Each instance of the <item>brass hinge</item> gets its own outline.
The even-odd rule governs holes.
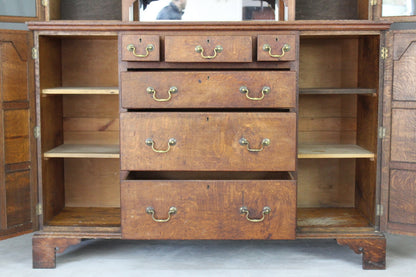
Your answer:
[[[42,0],[41,4],[42,4],[43,7],[48,7],[49,3],[49,0]]]
[[[384,213],[384,209],[383,205],[379,204],[377,204],[376,209],[376,216],[382,216]]]
[[[385,138],[386,134],[386,128],[384,127],[379,127],[378,134],[379,139],[381,139]]]
[[[37,140],[40,136],[40,127],[39,126],[35,126],[34,129],[33,134],[34,132],[34,136]]]
[[[388,56],[388,52],[389,52],[387,48],[386,47],[382,47],[381,50],[381,58],[385,60]]]
[[[43,214],[43,205],[40,203],[39,202],[36,206],[36,215],[38,216]]]
[[[377,0],[370,0],[370,5],[372,6],[376,6],[377,4]]]
[[[32,50],[32,59],[36,60],[37,58],[38,60],[38,56],[39,57],[37,48],[33,47]]]

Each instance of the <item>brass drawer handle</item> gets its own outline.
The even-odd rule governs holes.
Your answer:
[[[266,94],[270,93],[270,87],[264,86],[261,91],[262,95],[262,96],[258,98],[254,97],[250,97],[249,94],[249,89],[245,86],[243,86],[239,89],[241,93],[245,94],[248,99],[251,100],[257,101],[262,100],[265,96]]]
[[[148,138],[147,140],[146,138],[145,144],[152,147],[152,150],[157,153],[166,153],[170,151],[171,146],[177,145],[176,144],[176,139],[174,138],[170,138],[168,142],[168,148],[165,150],[159,150],[154,148],[155,143],[152,138]]]
[[[200,45],[199,45],[195,47],[195,52],[200,53],[201,53],[201,57],[205,59],[214,59],[217,55],[217,53],[221,53],[223,51],[223,47],[221,45],[217,45],[214,49],[214,55],[210,56],[205,56],[204,54],[204,50],[202,46]]]
[[[255,222],[255,223],[264,221],[265,217],[265,215],[270,213],[271,212],[271,208],[267,206],[264,207],[262,211],[262,217],[259,219],[255,219],[249,218],[249,211],[247,207],[244,206],[240,208],[240,214],[246,214],[246,219],[251,222]]]
[[[161,102],[165,102],[170,100],[172,96],[173,93],[177,93],[178,91],[179,90],[175,87],[171,87],[168,91],[168,98],[157,98],[156,95],[156,90],[154,88],[150,87],[149,87],[146,89],[147,93],[152,94],[153,99],[156,101]]]
[[[291,48],[289,44],[284,44],[281,50],[282,54],[272,54],[272,49],[270,45],[269,44],[265,44],[264,43],[263,48],[264,51],[268,51],[269,55],[274,58],[280,58],[284,56],[286,52],[288,52]]]
[[[131,51],[133,55],[140,58],[144,58],[148,56],[149,56],[150,52],[154,50],[154,45],[152,44],[148,44],[145,49],[146,50],[146,54],[138,54],[136,53],[136,49],[134,45],[133,44],[129,44],[127,47],[127,49],[130,53]]]
[[[170,207],[169,211],[168,212],[168,218],[164,219],[159,219],[155,218],[155,211],[153,207],[147,207],[146,209],[146,213],[152,215],[152,219],[156,222],[162,223],[167,222],[171,219],[171,215],[172,215],[176,214],[177,210],[176,207]]]
[[[249,141],[243,137],[239,141],[240,145],[245,145],[247,146],[247,150],[251,152],[258,152],[263,151],[264,147],[270,145],[270,139],[266,138],[263,139],[261,145],[262,145],[261,148],[257,149],[250,148],[249,143]]]

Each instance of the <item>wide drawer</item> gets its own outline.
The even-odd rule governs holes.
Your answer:
[[[132,112],[120,114],[121,144],[121,170],[146,170],[237,171],[295,171],[296,149],[296,113],[250,113],[244,112],[226,113],[204,112],[183,112],[153,113]]]
[[[121,35],[121,57],[123,61],[160,61],[160,40],[158,35]]]
[[[142,108],[240,108],[252,107],[283,108],[292,108],[296,106],[296,73],[285,71],[225,71],[215,72],[211,71],[195,72],[157,72],[152,71],[148,72],[121,72],[122,107],[127,109]]]
[[[128,239],[273,239],[294,239],[296,222],[296,182],[292,180],[174,180],[167,181],[148,180],[122,181],[121,185],[122,237]]]
[[[252,62],[253,47],[252,38],[251,36],[165,36],[165,61],[168,62],[247,62]]]

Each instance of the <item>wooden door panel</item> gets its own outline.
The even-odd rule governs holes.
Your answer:
[[[416,163],[416,110],[410,109],[392,109],[392,122],[391,145],[391,161],[402,162],[407,162]]]
[[[4,113],[4,131],[5,163],[8,164],[20,163],[25,162],[30,160],[29,145],[29,110],[5,110]]]
[[[0,136],[0,239],[31,231],[38,225],[34,206],[37,202],[36,191],[36,172],[34,144],[34,140],[31,134],[35,123],[34,119],[34,87],[33,60],[28,58],[32,42],[31,35],[26,31],[15,31],[1,30],[0,35],[0,126],[1,131]]]
[[[26,54],[26,52],[17,52],[16,49],[12,43],[2,43],[1,48],[2,71],[3,101],[18,101],[27,100],[28,96],[27,81],[27,67],[26,56],[20,56]]]
[[[6,183],[7,215],[7,224],[8,228],[19,225],[24,224],[31,223],[31,209],[32,205],[31,201],[30,180],[30,173],[27,169],[26,171],[10,173],[6,174]]]
[[[402,101],[416,101],[416,34],[411,35],[394,35],[394,54],[393,87],[393,100]]]
[[[390,181],[389,221],[392,222],[404,224],[409,224],[416,225],[416,187],[415,183],[416,177],[416,172],[411,171],[399,170],[391,170]]]
[[[386,136],[382,142],[381,193],[382,214],[380,218],[380,229],[387,232],[410,235],[416,235],[416,30],[407,30],[405,31],[391,31],[386,34],[386,47],[391,52],[385,61],[383,104],[383,126],[386,132]]]

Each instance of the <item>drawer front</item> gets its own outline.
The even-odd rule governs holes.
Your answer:
[[[121,113],[121,170],[143,170],[226,171],[294,171],[296,156],[296,113],[215,113],[211,112],[177,113],[160,113]]]
[[[121,186],[122,208],[122,237],[128,239],[295,239],[296,213],[296,182],[291,180],[278,181],[274,180],[210,181],[164,181],[147,180],[143,181],[123,181]],[[241,207],[246,207],[248,211],[248,218],[258,222],[248,221],[247,214],[240,211]],[[266,211],[263,219],[263,210]],[[154,220],[165,221],[158,222]]]
[[[252,62],[252,53],[253,45],[251,36],[165,36],[165,61],[168,62],[247,62]]]
[[[121,46],[121,55],[123,61],[160,61],[160,40],[158,35],[122,35],[121,38],[122,43]]]
[[[296,51],[297,53],[296,44],[296,35],[259,35],[257,42],[257,61],[292,61],[296,60]]]
[[[138,108],[222,108],[227,107],[231,108],[254,107],[283,108],[293,108],[296,104],[296,73],[284,71],[250,72],[244,71],[224,72],[127,72],[121,73],[122,107],[131,109]]]

